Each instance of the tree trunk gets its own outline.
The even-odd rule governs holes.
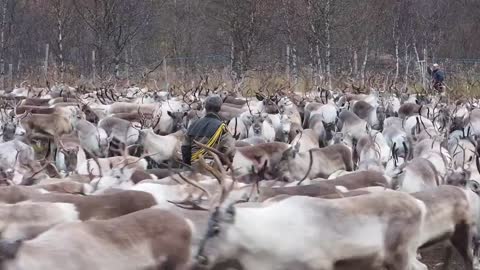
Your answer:
[[[331,63],[331,13],[330,15],[331,9],[331,0],[327,0],[326,3],[325,11],[326,15],[325,22],[326,46],[326,66],[327,78],[328,86],[329,90],[332,90],[332,84]]]
[[[395,40],[395,56],[396,60],[395,69],[395,75],[393,81],[393,85],[396,85],[398,80],[400,68],[400,64],[399,47],[399,40],[397,37]]]
[[[294,81],[295,89],[298,83],[298,78],[297,61],[297,53],[295,45],[292,50],[292,70]]]
[[[116,79],[118,80],[120,77],[120,57],[117,53],[114,58],[114,74]]]
[[[8,87],[9,89],[13,89],[13,64],[9,64],[9,68],[8,79],[9,83]]]
[[[3,0],[2,11],[1,31],[0,36],[0,45],[1,49],[0,56],[0,83],[3,90],[5,90],[5,50],[6,46],[5,41],[6,16],[7,10],[7,4],[8,0]]]
[[[240,71],[238,69],[239,64],[238,61],[239,61],[238,56],[236,50],[235,42],[234,40],[233,33],[232,33],[230,50],[231,66],[232,74],[235,79],[239,79],[240,75]]]
[[[361,82],[362,88],[365,87],[366,70],[367,62],[368,64],[369,46],[369,39],[367,38],[365,42],[365,53],[364,58],[362,63],[361,72]]]
[[[405,66],[404,83],[404,89],[402,89],[406,92],[408,88],[408,77],[410,61],[409,56],[409,46],[406,40],[404,46],[405,50],[405,53],[404,58]]]
[[[55,8],[56,17],[57,21],[57,45],[59,53],[58,55],[60,76],[60,80],[63,84],[64,80],[65,65],[64,62],[63,41],[63,36],[64,28],[63,21],[62,21],[64,16],[63,13],[63,7],[64,1],[61,1],[57,2],[54,8]]]
[[[315,59],[313,51],[313,48],[310,43],[309,50],[309,54],[310,60],[309,65],[311,73],[311,78],[314,86],[317,86],[316,71],[316,69],[314,65]]]
[[[418,70],[420,71],[421,67],[420,66],[420,58],[416,44],[417,43],[413,43],[413,47],[416,59],[417,65]]]
[[[287,44],[286,49],[286,72],[287,78],[290,84],[291,75],[290,77],[290,46],[291,45]]]
[[[95,87],[96,79],[96,57],[95,50],[92,50],[92,82]]]
[[[169,89],[168,71],[167,66],[167,60],[165,56],[163,59],[164,78],[165,80],[165,90],[168,91]]]
[[[129,80],[129,70],[128,55],[128,49],[126,49],[125,52],[125,73],[127,81]]]
[[[16,71],[18,77],[19,73],[20,75],[21,68],[23,57],[22,53],[19,50],[18,56],[17,69],[16,67],[17,73]]]
[[[358,54],[357,49],[354,49],[353,52],[353,74],[355,78],[358,78]]]
[[[48,85],[48,68],[49,52],[49,44],[46,44],[45,48],[45,52],[44,69],[44,76],[46,84]]]

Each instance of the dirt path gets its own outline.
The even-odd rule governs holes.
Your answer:
[[[442,270],[443,265],[442,262],[444,254],[444,249],[443,245],[437,245],[426,251],[421,253],[422,257],[421,261],[427,265],[429,270]],[[451,270],[465,270],[464,264],[462,260],[456,251],[454,251],[450,265],[448,269]]]

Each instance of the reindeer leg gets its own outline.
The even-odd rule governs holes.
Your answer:
[[[464,223],[456,226],[455,231],[451,239],[452,244],[457,250],[462,257],[464,261],[466,270],[474,270],[473,263],[473,254],[471,236],[472,234],[470,225]],[[445,263],[444,268],[445,269],[446,264]]]
[[[45,155],[45,160],[52,161],[54,161],[56,157],[56,154],[59,148],[58,149],[58,145],[55,141],[55,138],[53,141],[50,139],[48,139],[47,144],[48,147],[47,148]]]

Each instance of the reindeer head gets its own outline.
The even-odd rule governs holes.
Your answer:
[[[5,142],[13,140],[16,134],[17,128],[17,124],[15,120],[11,121],[8,121],[2,124],[1,129],[2,129],[2,133],[3,141]]]
[[[253,116],[253,122],[251,126],[254,136],[262,136],[263,128],[263,123],[266,119],[267,117],[264,115],[260,114]]]
[[[230,250],[231,248],[226,240],[229,232],[234,226],[236,219],[236,211],[233,203],[228,205],[215,208],[209,219],[206,233],[200,245],[200,247],[196,256],[196,264],[201,267],[207,267],[211,264],[214,264],[217,260],[221,260],[218,253],[221,250],[223,254],[229,254],[234,255],[236,250]]]
[[[462,187],[467,187],[468,181],[469,183],[471,176],[471,171],[467,169],[457,168],[455,169],[449,169],[445,177],[445,182],[449,185],[457,186]]]
[[[289,137],[292,125],[290,117],[288,115],[282,114],[280,118],[281,130],[280,136],[279,139],[278,137],[279,141],[288,143],[289,139]]]
[[[376,128],[378,130],[383,130],[383,124],[386,118],[386,110],[384,106],[382,105],[381,105],[377,107],[376,112],[378,121],[378,125],[377,127],[373,127]]]
[[[81,107],[82,112],[85,114],[85,119],[90,122],[96,124],[98,124],[99,119],[100,121],[99,117],[95,112],[95,111],[90,108],[87,104],[83,104]]]
[[[283,151],[280,160],[276,165],[272,165],[272,169],[268,171],[268,175],[273,178],[275,178],[285,182],[291,182],[292,175],[292,171],[291,169],[295,167],[296,158],[299,151],[300,144],[297,143],[295,146],[290,147]]]
[[[340,132],[337,132],[333,134],[333,138],[332,139],[334,144],[347,144],[345,140],[346,137],[344,133]]]
[[[279,113],[279,105],[278,107],[279,98],[275,95],[270,96],[266,97],[263,95],[259,93],[257,93],[256,96],[257,100],[261,101],[263,105],[263,109],[265,113],[272,114]]]
[[[174,112],[168,111],[167,114],[171,117],[173,121],[172,126],[172,132],[175,132],[180,130],[185,129],[185,124],[184,120],[188,113],[186,112]]]
[[[205,164],[202,158],[202,166],[216,178],[221,188],[218,202],[214,202],[214,206],[208,221],[207,230],[203,238],[200,243],[195,259],[195,266],[201,268],[206,267],[220,259],[218,251],[222,251],[223,254],[233,255],[236,250],[228,250],[228,246],[226,238],[230,230],[234,225],[236,220],[236,213],[234,205],[240,201],[230,202],[226,201],[227,197],[232,190],[236,181],[233,171],[233,168],[227,157],[218,151],[201,144],[196,143],[200,146],[206,149],[213,156],[217,169]],[[230,170],[233,182],[230,186],[224,181],[227,176],[226,171],[222,164],[219,157],[222,157],[222,160],[227,163]],[[191,210],[207,210],[199,206],[193,202],[186,202],[181,202],[181,204],[190,206]],[[178,206],[179,203],[173,203]],[[183,176],[182,179],[186,180]],[[187,207],[179,206],[183,208]]]
[[[76,170],[78,161],[77,158],[78,153],[79,151],[79,147],[77,146],[73,148],[61,148],[60,151],[64,156],[64,159],[66,167],[67,172],[73,172]]]

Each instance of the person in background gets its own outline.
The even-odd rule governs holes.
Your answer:
[[[230,157],[231,157],[234,146],[235,140],[228,131],[225,123],[220,118],[218,114],[221,108],[223,101],[221,97],[217,95],[213,95],[206,98],[205,103],[205,108],[206,114],[203,118],[199,119],[189,126],[183,145],[181,147],[183,163],[189,165],[196,161],[206,153],[205,149],[202,148],[195,144],[194,141],[204,144],[210,147],[215,148]]]
[[[438,91],[442,92],[444,87],[444,82],[445,76],[444,72],[440,69],[439,65],[435,63],[433,66],[433,68],[428,67],[427,71],[432,78],[432,84],[434,89]]]

